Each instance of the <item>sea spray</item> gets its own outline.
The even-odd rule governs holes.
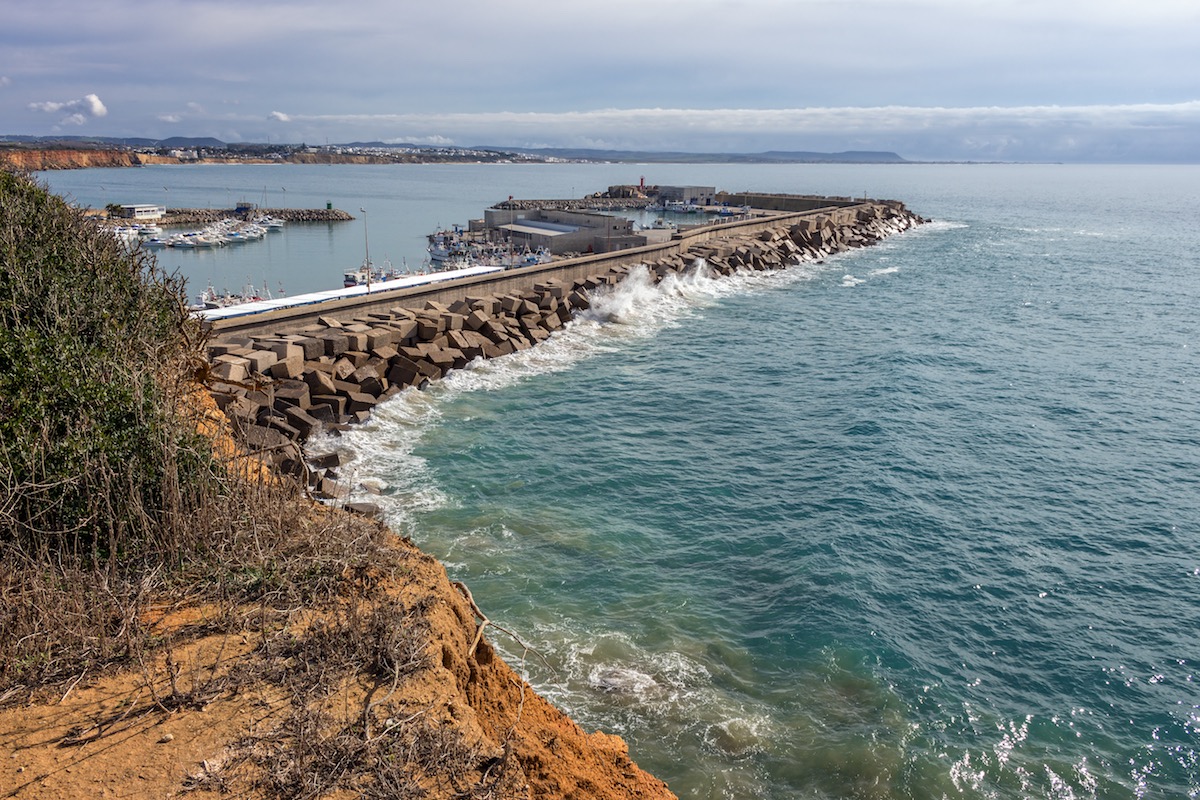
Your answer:
[[[381,504],[390,523],[409,521],[412,512],[431,509],[445,502],[422,458],[414,453],[417,444],[440,422],[445,409],[461,402],[455,413],[469,418],[472,404],[461,399],[474,392],[502,390],[527,380],[569,369],[580,361],[616,350],[635,340],[647,338],[728,294],[771,285],[771,272],[724,278],[714,277],[701,258],[687,271],[655,283],[645,265],[633,268],[622,282],[595,290],[589,307],[548,340],[535,347],[495,359],[479,359],[420,390],[410,389],[376,408],[370,420],[337,436],[323,435],[313,439],[307,448],[314,454],[338,451],[343,459],[342,478],[359,487],[359,497]]]

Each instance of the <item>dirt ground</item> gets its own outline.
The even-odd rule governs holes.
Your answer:
[[[120,673],[84,677],[53,694],[0,707],[0,798],[158,798],[217,795],[248,798],[389,796],[387,785],[418,787],[429,797],[672,798],[666,785],[636,767],[620,737],[586,732],[533,691],[477,636],[480,618],[464,590],[450,583],[440,563],[398,539],[396,546],[405,550],[403,577],[375,575],[355,602],[403,611],[406,626],[424,633],[405,670],[393,670],[391,683],[361,665],[339,670],[327,665],[315,632],[325,621],[302,611],[262,625],[263,609],[187,608],[155,611],[148,620],[169,644]],[[341,776],[330,775],[332,761],[313,754],[332,742],[361,758]],[[382,771],[367,755],[382,752],[395,759],[403,737],[407,776]],[[302,741],[295,720],[312,718],[314,707],[327,714],[314,739]],[[241,631],[230,632],[229,613],[245,615]],[[316,674],[318,689],[303,690],[299,676]],[[371,741],[371,747],[354,748],[350,731]],[[369,612],[360,607],[353,619],[366,619]],[[279,641],[300,645],[281,650]]]

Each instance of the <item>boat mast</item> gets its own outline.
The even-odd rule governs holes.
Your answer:
[[[366,282],[368,293],[370,292],[371,276],[372,267],[369,257],[369,242],[367,220],[367,213],[364,207],[360,207],[360,211],[363,215],[364,221],[364,236],[365,258],[364,265],[366,272]]]

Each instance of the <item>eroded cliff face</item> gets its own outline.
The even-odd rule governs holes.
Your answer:
[[[0,784],[15,798],[155,797],[227,795],[262,798],[359,796],[363,790],[406,797],[577,798],[581,800],[674,799],[666,784],[638,768],[619,737],[585,731],[540,696],[480,639],[477,611],[436,560],[397,539],[400,568],[351,576],[342,611],[290,609],[287,629],[251,630],[194,636],[228,613],[209,607],[173,607],[148,614],[145,621],[166,637],[184,636],[160,653],[145,656],[139,668],[78,683],[60,697],[0,710],[0,748],[13,756],[0,759]],[[374,636],[389,643],[384,663],[345,658]]]
[[[96,167],[125,167],[136,166],[143,163],[136,154],[126,151],[95,149],[42,149],[6,148],[0,150],[0,166],[5,166],[15,170],[34,171]]]
[[[386,796],[444,799],[471,797],[669,800],[674,797],[665,784],[637,767],[620,737],[587,732],[539,695],[495,653],[485,634],[505,635],[488,626],[465,585],[451,583],[441,563],[375,521],[354,517],[385,545],[371,567],[348,566],[334,585],[321,586],[322,601],[291,608],[267,601],[250,606],[149,602],[140,622],[163,644],[154,651],[138,654],[124,671],[97,676],[84,674],[65,690],[20,705],[0,696],[0,750],[13,756],[0,759],[0,784],[11,798],[232,796],[252,798]],[[214,452],[247,470],[252,462],[240,461],[225,418],[205,392],[195,395],[207,415],[198,429],[213,442]],[[308,506],[302,520],[319,531],[348,518],[347,512],[297,499]],[[258,479],[273,480],[264,467]]]
[[[383,157],[360,154],[293,153],[281,160],[258,158],[208,158],[184,161],[177,157],[120,150],[52,148],[0,148],[0,166],[20,171],[35,171],[97,167],[130,167],[154,164],[206,163],[257,164],[286,163],[311,164],[389,164],[407,160],[401,157]]]

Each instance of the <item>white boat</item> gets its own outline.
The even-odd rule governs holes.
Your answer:
[[[344,272],[344,287],[365,286],[372,284],[396,279],[407,274],[394,268],[389,261],[385,260],[384,265],[376,266],[367,259],[363,265],[356,269]]]
[[[269,291],[258,292],[252,285],[247,284],[240,293],[232,293],[227,289],[219,294],[210,282],[207,287],[198,294],[198,302],[192,306],[193,310],[225,308],[259,301],[272,299]]]

